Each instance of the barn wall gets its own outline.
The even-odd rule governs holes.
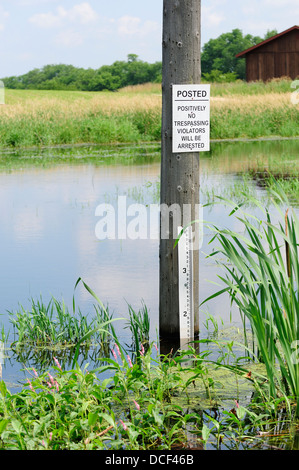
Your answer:
[[[293,79],[299,76],[299,30],[294,30],[287,34],[265,44],[246,54],[246,59],[247,81],[265,80],[287,76]]]

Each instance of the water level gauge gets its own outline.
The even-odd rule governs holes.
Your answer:
[[[179,300],[180,322],[180,345],[181,349],[188,349],[188,344],[194,340],[194,320],[193,297],[193,263],[192,234],[192,227],[188,226],[181,235],[178,245],[179,278]],[[182,231],[182,227],[179,227],[179,235]]]

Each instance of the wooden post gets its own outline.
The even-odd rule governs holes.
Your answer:
[[[163,70],[162,91],[163,95],[162,116],[161,186],[160,203],[169,207],[176,203],[181,209],[181,217],[170,217],[169,238],[160,239],[160,288],[159,311],[159,325],[161,344],[165,338],[169,345],[179,344],[179,309],[178,286],[178,250],[174,248],[176,228],[173,226],[184,226],[188,220],[182,220],[184,205],[190,205],[191,211],[190,218],[194,221],[197,217],[195,209],[199,203],[200,177],[200,166],[199,153],[172,153],[172,85],[199,84],[201,77],[201,0],[164,0],[163,7]],[[195,249],[193,262],[194,270],[193,282],[194,318],[194,330],[195,336],[199,331],[199,317],[198,313],[199,299],[199,251]],[[165,222],[161,213],[161,225]]]

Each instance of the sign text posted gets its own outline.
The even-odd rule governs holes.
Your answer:
[[[210,151],[210,85],[201,85],[173,85],[173,153]]]

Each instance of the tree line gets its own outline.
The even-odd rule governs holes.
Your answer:
[[[63,90],[90,91],[100,91],[105,90],[114,91],[123,87],[133,85],[151,82],[161,82],[162,78],[162,63],[158,62],[151,64],[139,60],[138,56],[134,54],[129,54],[126,61],[117,61],[110,65],[105,65],[97,69],[90,68],[86,69],[64,64],[50,65],[46,65],[40,69],[36,68],[21,76],[14,76],[2,79],[6,88],[15,89]]]
[[[135,54],[129,54],[126,61],[117,61],[110,65],[104,65],[97,69],[90,68],[86,69],[64,64],[50,65],[34,69],[23,75],[7,77],[2,79],[6,88],[19,89],[62,90],[87,91],[100,91],[104,90],[115,91],[123,87],[151,82],[160,84],[162,80],[162,62],[156,62],[152,64],[143,61]],[[235,29],[231,32],[222,34],[217,39],[211,39],[203,46],[201,59],[202,65],[202,78],[209,82],[233,81],[237,79],[244,80],[246,71],[245,59],[237,59],[235,55],[277,34],[276,30],[268,31],[263,38],[248,34],[244,36],[240,29]]]

